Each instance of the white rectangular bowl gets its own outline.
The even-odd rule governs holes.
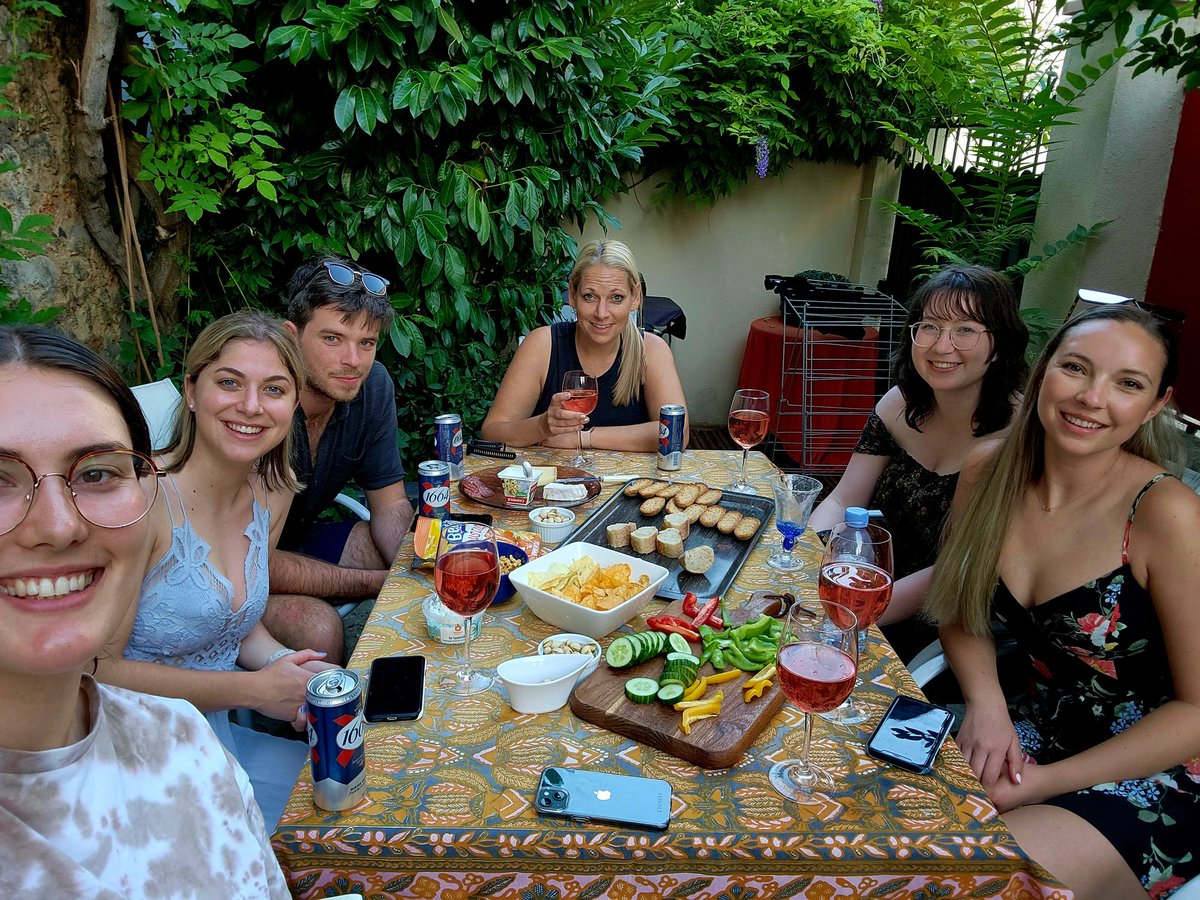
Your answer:
[[[543,556],[520,567],[510,574],[510,581],[531,610],[542,619],[567,631],[580,633],[596,639],[606,636],[637,615],[654,595],[669,573],[666,568],[601,546],[580,542],[575,542],[560,547]],[[630,565],[633,581],[645,573],[650,579],[649,586],[628,600],[608,611],[597,611],[533,587],[529,582],[529,575],[544,573],[557,563],[569,564],[585,556],[589,557],[602,567],[624,562]]]

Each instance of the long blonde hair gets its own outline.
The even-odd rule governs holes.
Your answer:
[[[282,320],[261,311],[244,310],[222,317],[209,324],[196,339],[185,361],[185,378],[194,381],[202,371],[218,359],[228,344],[241,340],[273,346],[294,381],[297,399],[306,383],[305,369],[296,338],[285,326]],[[289,423],[284,439],[259,459],[259,471],[269,489],[297,492],[302,488],[291,467],[292,430]],[[184,403],[180,403],[177,409],[170,440],[163,453],[172,460],[165,471],[176,472],[182,469],[194,450],[196,433],[195,413]]]
[[[572,299],[576,296],[584,271],[595,265],[602,265],[625,272],[631,297],[639,297],[639,308],[644,300],[641,296],[641,279],[634,256],[626,244],[612,240],[600,240],[587,243],[581,248],[569,276],[569,288]],[[621,337],[621,362],[613,395],[613,403],[617,406],[629,406],[640,397],[645,376],[644,369],[645,352],[643,337],[632,309]]]
[[[1137,325],[1158,342],[1164,351],[1165,363],[1157,394],[1161,398],[1174,382],[1178,368],[1177,338],[1166,322],[1132,304],[1092,309],[1064,323],[1048,342],[1033,371],[1013,428],[979,479],[960,516],[947,522],[924,613],[942,624],[958,624],[969,633],[980,637],[989,633],[992,598],[996,589],[1001,549],[1016,506],[1043,471],[1045,431],[1036,408],[1049,361],[1068,334],[1084,322],[1113,321]],[[1176,468],[1181,443],[1174,423],[1174,408],[1170,402],[1123,444],[1122,450],[1167,468]]]

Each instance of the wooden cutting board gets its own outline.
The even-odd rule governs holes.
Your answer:
[[[583,720],[664,751],[701,767],[709,769],[728,768],[737,762],[786,700],[775,677],[761,698],[745,703],[741,687],[753,673],[741,673],[738,678],[708,688],[705,697],[712,697],[718,689],[724,692],[720,715],[693,722],[690,734],[684,734],[680,727],[682,713],[661,702],[637,704],[624,697],[624,686],[629,679],[637,677],[659,678],[666,657],[659,656],[637,665],[621,669],[611,669],[603,660],[594,673],[574,689],[570,701],[573,712]],[[756,619],[763,612],[779,616],[783,606],[777,594],[762,591],[753,593],[743,606],[730,611],[731,625]],[[663,610],[666,615],[681,615],[682,601],[675,601]],[[701,677],[715,672],[706,662],[698,672]],[[693,654],[700,656],[699,645],[693,645]]]

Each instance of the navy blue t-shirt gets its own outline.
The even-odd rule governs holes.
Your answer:
[[[279,542],[280,549],[289,549],[303,542],[306,533],[321,512],[331,505],[337,495],[351,479],[365,490],[376,490],[403,481],[405,474],[397,445],[398,427],[394,385],[384,366],[375,360],[358,396],[353,401],[336,403],[332,416],[320,440],[315,469],[310,452],[303,408],[299,406],[294,414],[292,465],[304,489],[295,496]]]

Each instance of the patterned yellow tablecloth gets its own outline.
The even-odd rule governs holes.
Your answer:
[[[878,763],[865,753],[864,742],[897,689],[920,695],[907,672],[874,629],[862,667],[865,686],[857,695],[872,710],[871,722],[854,729],[835,729],[818,718],[814,723],[813,760],[834,773],[840,787],[801,805],[781,798],[767,782],[772,763],[798,755],[801,715],[786,705],[735,768],[707,771],[577,719],[568,706],[548,715],[518,715],[506,703],[502,686],[475,697],[453,699],[429,691],[420,722],[367,727],[368,793],[359,807],[339,815],[314,807],[308,770],[303,772],[272,841],[296,897],[311,898],[352,891],[371,897],[521,900],[612,898],[861,898],[1070,897],[1070,893],[1025,856],[1008,832],[952,741],[943,748],[933,774],[921,777]],[[541,771],[548,764],[667,779],[674,792],[672,823],[665,833],[639,832],[541,819],[531,801]],[[428,640],[420,600],[431,591],[431,579],[409,570],[411,539],[386,583],[349,666],[362,672],[376,655],[423,653],[432,669],[454,661],[462,647],[445,648]],[[535,652],[537,641],[559,630],[538,619],[516,599],[492,608],[472,652],[477,665],[492,668],[509,657]],[[806,573],[782,577],[764,563],[780,540],[772,522],[726,596],[732,606],[756,589],[775,586],[814,596],[818,551],[805,545]],[[688,451],[681,476],[726,485],[740,464],[739,453]],[[655,456],[594,452],[596,473],[654,475]],[[519,527],[525,514],[487,510],[456,495],[456,510],[497,512],[497,524]],[[770,461],[754,452],[747,472],[767,497]],[[565,464],[568,454],[533,450],[529,459]],[[617,490],[607,486],[599,498],[579,509],[582,518]],[[629,627],[639,627],[664,604],[657,600]],[[492,460],[468,456],[468,470],[494,465]]]

